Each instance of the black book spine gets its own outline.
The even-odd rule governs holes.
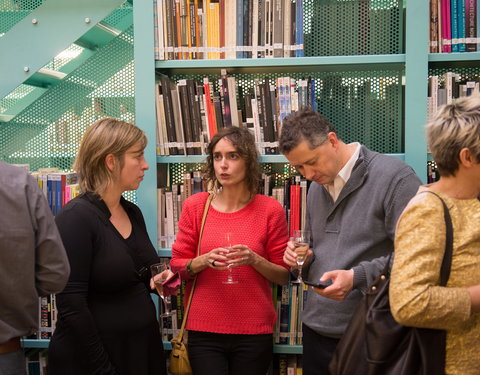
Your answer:
[[[178,86],[180,101],[181,111],[183,126],[183,133],[185,138],[187,155],[193,155],[194,153],[191,144],[193,141],[193,137],[191,120],[191,116],[190,111],[191,113],[190,105],[186,83],[185,81],[180,81],[177,86]]]
[[[161,93],[163,96],[165,112],[166,125],[167,137],[169,142],[176,142],[175,127],[175,123],[173,111],[173,106],[171,94],[170,84],[170,80],[166,77],[162,77],[160,80],[160,85]],[[178,151],[177,147],[170,147],[169,150],[171,155],[177,155]]]

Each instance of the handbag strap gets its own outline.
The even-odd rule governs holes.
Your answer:
[[[180,331],[177,337],[179,342],[181,342],[183,338],[184,333],[190,307],[194,291],[196,285],[197,277],[195,277],[190,293],[186,308],[185,309],[181,327]],[[214,196],[213,194],[210,194],[206,201],[203,213],[200,230],[198,242],[197,247],[197,258],[200,254],[200,244],[203,233],[204,226],[209,207]]]
[[[453,227],[449,210],[444,201],[439,195],[431,191],[426,191],[438,197],[442,204],[444,212],[444,218],[446,226],[446,234],[445,251],[441,267],[440,276],[440,286],[446,286],[450,275],[453,251]]]

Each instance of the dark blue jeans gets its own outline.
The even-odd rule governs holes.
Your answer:
[[[193,371],[193,375],[265,375],[269,367],[273,354],[273,339],[272,334],[260,334],[256,335],[236,334],[223,334],[194,331],[188,331],[188,346],[189,356]]]
[[[303,324],[303,375],[329,375],[328,365],[332,358],[339,340],[334,338],[327,337],[319,334]]]

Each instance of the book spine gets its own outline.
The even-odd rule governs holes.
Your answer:
[[[225,37],[226,29],[226,1],[230,1],[231,2],[233,0],[219,0],[218,17],[219,23],[219,27],[218,31],[219,35],[219,43],[218,45],[220,49],[220,53],[218,58],[223,59],[225,59],[225,45],[226,35]]]
[[[180,112],[182,120],[181,120],[185,142],[186,150],[186,155],[193,155],[193,132],[191,120],[191,109],[188,96],[186,80],[179,80],[177,84],[177,88],[179,97],[179,102]]]
[[[450,4],[449,0],[441,0],[441,6],[442,26],[441,24],[442,30],[442,53],[451,53],[451,23]]]
[[[205,107],[207,117],[209,133],[209,137],[210,139],[216,134],[217,130],[217,126],[216,122],[215,111],[211,94],[210,84],[208,78],[205,77],[203,82],[204,82]]]
[[[292,26],[291,11],[291,0],[284,0],[283,7],[283,57],[290,57],[291,47],[291,30]]]
[[[477,23],[476,19],[477,15],[477,4],[476,0],[465,0],[465,12],[466,34],[466,52],[472,52],[477,51]]]
[[[283,57],[283,0],[273,0],[273,57]]]
[[[244,1],[246,0],[236,0],[236,17],[237,15],[236,24],[236,46],[239,47],[243,46],[243,39],[244,15],[243,11],[244,5]],[[245,57],[244,56],[244,52],[239,50],[237,50],[236,55],[236,57],[240,59]]]
[[[465,39],[466,35],[465,16],[465,0],[451,0],[457,2],[458,14],[458,51],[461,52],[466,52],[466,43]]]
[[[303,0],[297,0],[296,7],[296,42],[295,40],[296,46],[296,57],[303,57],[304,55],[303,42],[304,44],[303,23]]]
[[[458,30],[459,25],[458,20],[459,15],[458,12],[458,7],[457,0],[450,0],[450,4],[451,24],[451,46],[452,52],[459,52],[458,43],[459,45],[458,36]]]
[[[435,53],[439,52],[438,47],[438,4],[437,0],[430,0],[430,21],[429,25],[430,31],[430,53]]]
[[[232,116],[230,103],[228,83],[228,77],[225,69],[221,69],[221,85],[220,89],[221,97],[223,100],[224,126],[227,127],[231,127],[232,125]]]

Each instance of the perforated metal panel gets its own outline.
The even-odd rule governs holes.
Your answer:
[[[402,104],[402,68],[385,70],[367,70],[335,72],[327,72],[309,71],[290,73],[290,77],[297,79],[304,79],[310,77],[315,80],[315,89],[317,108],[334,126],[340,137],[346,142],[358,141],[371,149],[383,153],[403,153]],[[236,78],[237,84],[245,94],[253,88],[254,79],[264,80],[265,74],[245,74],[230,74]],[[185,78],[195,78],[202,81],[204,75],[185,76],[181,75],[175,75],[171,78],[176,81]],[[210,81],[218,91],[217,83],[220,75],[208,75]],[[268,75],[270,82],[274,83],[276,78],[286,74],[272,73]]]
[[[298,174],[295,168],[291,167],[287,162],[286,164],[280,163],[261,163],[261,171],[272,176],[271,178],[272,186],[281,186],[286,178]],[[197,171],[202,170],[205,164],[197,163],[174,163],[169,165],[169,170],[170,178],[168,184],[183,184],[183,177],[185,172],[192,171]]]
[[[0,124],[0,158],[10,163],[29,164],[32,171],[44,167],[56,167],[62,170],[70,170],[80,141],[86,128],[95,120],[104,116],[115,117],[130,121],[135,121],[133,45],[133,25],[99,50],[79,67],[67,76],[57,85],[49,89],[8,123]],[[15,91],[17,97],[28,93],[30,87],[23,85]],[[15,98],[5,98],[0,104],[4,108],[12,107]],[[135,192],[125,194],[129,200],[137,201]],[[49,63],[57,66],[62,63],[57,56],[56,61]],[[76,51],[77,47],[72,47],[69,51]]]
[[[399,0],[304,0],[304,46],[305,56],[365,55],[370,54],[394,54],[402,52],[403,1]]]
[[[33,10],[43,3],[43,0],[0,0],[0,37],[4,34],[20,21],[24,18],[28,16]]]

